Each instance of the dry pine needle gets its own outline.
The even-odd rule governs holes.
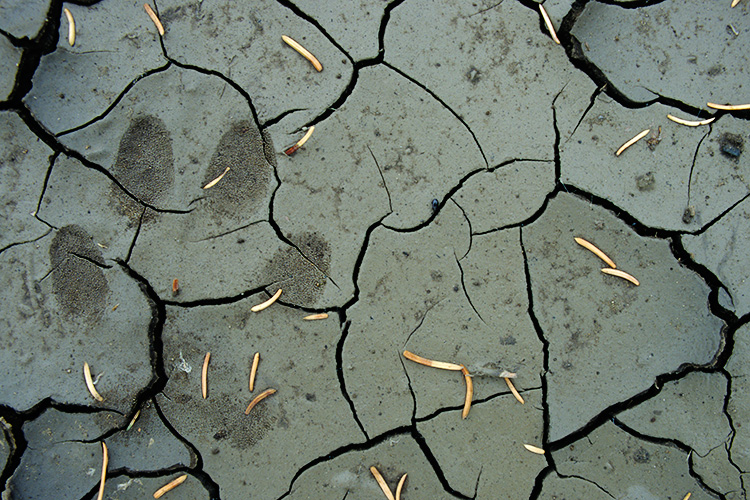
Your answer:
[[[607,268],[602,268],[601,270],[603,273],[619,277],[628,281],[632,283],[637,286],[641,283],[633,276],[623,271],[615,269]]]
[[[446,370],[457,371],[461,371],[462,369],[461,365],[445,362],[431,360],[417,355],[409,351],[405,350],[403,353],[404,357],[419,364],[427,366]]]
[[[245,415],[248,415],[253,408],[260,402],[264,399],[273,394],[276,393],[276,389],[269,388],[264,391],[257,396],[252,400],[248,406],[245,411]]]
[[[98,392],[95,387],[93,381],[89,364],[85,361],[83,369],[85,382],[88,389],[91,395],[98,401],[103,401],[104,399]]]
[[[154,499],[158,499],[166,493],[170,491],[175,488],[181,484],[187,479],[188,475],[185,474],[176,478],[157,490],[153,495]]]
[[[616,152],[616,156],[620,156],[621,153],[626,149],[647,135],[650,131],[650,129],[646,129],[638,134],[634,137],[621,146]]]
[[[386,482],[381,474],[375,466],[371,466],[370,469],[371,473],[373,476],[388,500],[395,500],[395,499]]]
[[[597,247],[591,243],[584,239],[579,237],[575,237],[574,240],[581,246],[587,249],[596,255],[608,265],[612,268],[616,268],[616,265],[613,260]]]
[[[301,45],[293,39],[285,35],[282,35],[282,40],[294,49],[309,61],[319,73],[323,69],[322,65],[316,57]]]
[[[252,307],[251,310],[253,312],[259,312],[267,308],[271,305],[278,300],[282,292],[280,287],[275,294],[270,298],[262,303],[259,304]]]

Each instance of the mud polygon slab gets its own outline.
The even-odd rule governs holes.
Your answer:
[[[711,373],[693,372],[680,379],[666,383],[657,395],[633,408],[618,415],[618,419],[641,434],[666,439],[674,439],[690,447],[700,456],[705,455],[728,439],[732,431],[723,411],[724,399],[728,386],[726,378],[720,373]]]
[[[249,308],[267,298],[254,295],[231,305],[188,308],[169,307],[163,335],[165,368],[169,380],[161,396],[157,400],[165,416],[178,432],[198,450],[203,459],[203,468],[221,487],[227,498],[241,498],[251,494],[260,498],[276,498],[286,491],[296,471],[305,464],[345,445],[363,441],[363,436],[339,387],[335,356],[340,325],[333,318],[323,321],[302,321],[302,312],[275,304],[259,313],[252,313]],[[248,388],[251,364],[255,351],[261,354],[253,393]],[[244,411],[255,396],[270,387],[278,391],[262,401],[246,415]],[[207,373],[207,399],[201,396],[201,371],[207,351],[211,353]]]
[[[687,493],[691,493],[691,500],[707,500],[716,498],[704,490],[691,474],[688,467],[687,454],[668,444],[658,444],[638,439],[618,428],[612,423],[608,422],[581,439],[552,453],[558,473],[565,476],[575,476],[593,482],[614,498],[632,500],[667,498],[682,499]]]
[[[594,483],[577,477],[561,477],[553,472],[544,479],[541,491],[540,498],[558,499],[577,498],[585,498],[589,500],[607,500],[613,498]]]
[[[391,491],[395,492],[398,482],[404,474],[408,474],[402,490],[403,498],[423,498],[446,499],[458,498],[445,491],[435,473],[434,466],[428,461],[418,443],[409,434],[396,434],[366,450],[352,450],[338,455],[334,458],[315,465],[304,471],[293,484],[288,498],[295,500],[318,498],[342,498],[358,500],[366,500],[383,497],[383,493],[370,471],[370,467],[375,466],[383,477]]]
[[[218,72],[230,78],[250,95],[261,123],[295,110],[293,121],[289,121],[287,132],[291,132],[308,122],[336,101],[351,79],[352,65],[348,58],[316,27],[295,14],[292,10],[274,2],[262,3],[238,3],[227,0],[208,0],[196,3],[184,0],[159,1],[159,12],[166,31],[164,43],[169,56],[182,63]],[[324,67],[320,73],[304,58],[282,40],[281,35],[290,36],[313,54]]]
[[[731,297],[731,307],[736,310],[738,315],[743,315],[750,311],[750,263],[747,258],[746,250],[750,244],[750,200],[746,199],[704,232],[698,235],[683,235],[682,239],[686,250],[696,262],[705,266],[726,286]]]
[[[723,3],[692,0],[684,2],[666,2],[634,9],[596,2],[587,3],[571,32],[580,43],[589,46],[583,55],[601,71],[614,87],[632,101],[649,102],[660,96],[680,101],[696,108],[705,108],[707,102],[722,103],[732,102],[743,103],[750,102],[750,90],[744,37],[735,35],[729,25],[746,35],[750,10],[743,8],[731,9]]]
[[[10,248],[2,254],[2,300],[14,307],[3,308],[2,319],[5,326],[0,333],[4,347],[0,355],[3,382],[2,403],[22,411],[49,397],[58,402],[97,406],[127,412],[136,394],[150,382],[152,375],[150,360],[148,332],[152,317],[151,304],[136,282],[124,273],[120,267],[105,264],[99,248],[81,226],[64,226],[35,242]],[[87,391],[83,375],[84,361],[89,363],[96,386],[104,401],[99,403]]]
[[[454,115],[424,90],[387,67],[381,65],[362,69],[355,88],[344,104],[330,117],[318,125],[308,144],[293,156],[279,160],[279,171],[282,182],[276,205],[290,220],[277,216],[281,227],[298,227],[307,220],[300,215],[312,207],[319,220],[340,220],[340,231],[354,231],[351,214],[356,212],[357,234],[359,242],[363,226],[391,212],[384,221],[387,226],[403,228],[414,227],[426,221],[433,214],[432,199],[442,200],[447,192],[469,173],[484,167],[485,163],[470,133]],[[274,143],[294,142],[274,130]],[[429,133],[425,135],[425,123],[429,123]],[[385,188],[371,189],[382,184],[384,179]],[[322,227],[336,226],[327,221]],[[346,263],[343,269],[349,269],[352,263]],[[300,198],[309,203],[297,203]]]
[[[33,134],[16,114],[3,111],[0,115],[0,194],[3,200],[2,209],[0,209],[0,248],[4,248],[11,244],[27,241],[41,236],[48,231],[48,227],[33,218],[32,213],[36,213],[38,201],[43,189],[45,176],[49,166],[49,157],[52,151]]]
[[[90,7],[66,4],[76,22],[76,33],[75,45],[71,47],[68,41],[68,24],[62,11],[57,50],[43,57],[33,79],[33,87],[24,100],[36,118],[55,134],[86,123],[99,115],[112,105],[129,84],[146,73],[166,64],[156,30],[144,10],[142,1],[129,0],[116,2],[100,2]]]
[[[78,160],[61,154],[54,161],[37,214],[38,218],[54,227],[63,227],[69,225],[76,225],[83,228],[91,236],[103,258],[126,260],[132,242],[138,228],[138,219],[127,217],[124,213],[123,201],[129,198],[109,177],[100,172],[82,165]],[[137,212],[137,202],[131,201],[127,206],[134,209],[134,216]]]
[[[4,36],[0,36],[0,102],[8,99],[14,86],[19,62],[21,57],[21,50],[13,46],[11,42]]]
[[[695,211],[695,217],[705,226],[714,221],[735,204],[750,194],[750,155],[746,151],[750,145],[750,122],[726,115],[711,126],[710,134],[701,144],[696,154],[690,187],[689,209]]]
[[[549,367],[546,375],[550,416],[550,440],[556,440],[583,426],[607,407],[640,393],[652,385],[656,375],[673,371],[685,363],[703,364],[711,362],[719,348],[721,321],[708,310],[708,287],[699,277],[679,264],[670,251],[668,242],[639,236],[610,213],[574,196],[560,193],[550,202],[542,217],[521,231],[528,264],[536,316],[549,344]],[[640,279],[640,287],[618,277],[606,275],[599,270],[607,266],[599,258],[576,243],[574,237],[587,239],[611,256],[619,268]]]
[[[5,0],[0,5],[0,30],[8,33],[17,38],[24,38],[31,39],[35,38],[43,25],[50,7],[50,0]]]
[[[113,412],[101,412],[90,414],[71,414],[51,409],[46,411],[38,418],[24,425],[24,435],[28,442],[28,448],[22,457],[21,462],[9,481],[8,486],[13,498],[36,499],[53,498],[76,499],[80,498],[97,484],[100,478],[102,463],[102,446],[100,442],[87,443],[81,442],[95,440],[106,430],[120,423],[121,417]]]
[[[473,405],[467,418],[462,420],[460,411],[444,412],[424,422],[418,422],[417,427],[439,464],[450,486],[470,498],[476,490],[476,498],[492,498],[523,499],[528,498],[538,475],[547,465],[545,456],[528,452],[523,445],[527,444],[542,447],[543,425],[541,390],[526,392],[526,404],[520,405],[511,394]],[[510,476],[514,481],[507,481]]]
[[[159,416],[152,401],[148,400],[141,408],[136,420],[122,418],[123,424],[128,423],[120,431],[108,437],[107,441],[112,453],[109,467],[114,470],[125,468],[131,472],[155,471],[180,466],[186,467],[195,465],[196,457],[192,456],[189,449],[171,433]],[[132,428],[128,428],[132,421]]]
[[[424,0],[416,2],[407,2],[394,9],[385,36],[385,60],[416,80],[434,93],[463,120],[476,136],[491,167],[512,159],[553,160],[555,136],[552,106],[553,99],[566,85],[595,87],[586,76],[570,65],[563,48],[541,31],[539,13],[517,2],[458,3],[445,4]]]
[[[271,225],[266,222],[253,223],[220,234],[206,234],[204,214],[163,214],[142,229],[132,255],[132,266],[153,284],[156,292],[164,299],[192,303],[199,300],[235,297],[265,287],[270,295],[282,288],[281,303],[323,307],[341,303],[343,299],[334,286],[330,285],[322,271],[296,249],[279,240]],[[313,236],[309,240],[316,248],[322,248],[322,254],[327,257],[325,242],[321,242]],[[178,279],[179,293],[175,294],[173,289],[174,279]]]
[[[553,190],[555,183],[555,168],[552,162],[517,161],[489,171],[479,172],[466,180],[452,198],[464,211],[472,226],[472,233],[482,233],[515,224],[528,219],[541,208],[547,195]]]
[[[704,456],[693,454],[691,455],[692,467],[694,471],[708,487],[726,496],[727,500],[737,500],[744,498],[741,475],[740,471],[731,461],[728,453],[727,444],[723,443]]]
[[[508,230],[474,237],[468,254],[459,262],[461,275],[461,293],[450,295],[428,310],[418,327],[408,337],[404,348],[428,358],[464,364],[473,376],[474,398],[483,399],[495,394],[508,392],[508,385],[498,375],[502,370],[518,374],[513,383],[519,391],[539,387],[541,383],[540,374],[543,370],[543,346],[534,329],[528,314],[528,299],[518,230]],[[418,365],[410,361],[404,361],[417,404],[416,418],[423,418],[444,407],[455,407],[463,403],[464,379],[460,373],[452,373]]]
[[[402,233],[379,227],[372,232],[358,278],[360,292],[359,301],[349,309],[347,316],[351,322],[343,345],[342,366],[345,385],[359,419],[369,436],[374,436],[410,422],[414,405],[404,365],[412,362],[402,359],[402,351],[408,348],[420,356],[443,361],[460,361],[454,358],[470,342],[457,338],[454,329],[444,330],[439,341],[407,345],[409,338],[431,314],[438,303],[447,312],[461,312],[464,319],[470,311],[470,325],[480,324],[463,294],[460,269],[455,259],[468,251],[470,239],[468,224],[456,204],[447,204],[431,224],[416,232]],[[435,400],[426,400],[425,405],[462,404],[463,380],[449,376],[457,374],[423,367],[416,367],[425,377],[424,384],[441,383],[450,390]],[[483,353],[483,359],[490,359],[498,353]],[[452,336],[450,343],[443,342],[446,335]]]
[[[184,475],[184,473],[175,473],[161,477],[120,476],[108,478],[105,487],[104,498],[111,500],[141,500],[145,498],[152,498],[154,493],[172,480]],[[189,474],[184,482],[166,494],[163,498],[170,499],[178,498],[182,500],[207,500],[211,497],[199,480]]]
[[[727,413],[735,425],[735,434],[731,444],[730,453],[733,463],[743,471],[750,469],[750,428],[745,423],[746,416],[750,411],[750,328],[746,325],[737,330],[734,334],[734,349],[726,365],[726,369],[732,377],[732,384],[730,397],[727,406]]]
[[[125,95],[107,116],[83,129],[61,137],[62,142],[96,164],[108,170],[121,186],[142,202],[155,208],[182,211],[194,210],[197,206],[211,210],[216,226],[247,223],[266,216],[267,201],[272,184],[272,168],[265,155],[265,144],[254,122],[248,102],[242,95],[217,77],[173,66],[166,70],[141,79]],[[202,188],[223,173],[227,167],[231,168],[218,183],[209,189]],[[239,195],[240,183],[243,196]]]
[[[333,0],[325,2],[320,2],[313,0],[300,0],[294,4],[320,24],[324,31],[335,40],[354,61],[374,58],[378,55],[379,47],[379,33],[384,11],[388,4],[380,0]]]
[[[677,124],[667,119],[667,113],[691,119],[684,114],[672,108],[657,104],[637,110],[627,109],[605,96],[599,95],[580,123],[569,122],[575,128],[561,129],[560,155],[561,159],[561,182],[565,185],[572,185],[612,202],[646,225],[676,230],[697,229],[705,218],[697,217],[684,220],[685,210],[690,202],[689,193],[690,174],[696,152],[703,138],[709,131],[709,127],[689,127]],[[626,142],[647,128],[650,133],[616,157],[615,152]],[[705,203],[701,203],[699,212],[703,212]]]
[[[5,419],[0,417],[0,442],[0,468],[4,471],[8,463],[8,461],[15,449],[15,442],[12,436],[12,427]]]

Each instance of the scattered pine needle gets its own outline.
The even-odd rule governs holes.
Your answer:
[[[724,105],[710,102],[706,104],[709,107],[720,110],[732,111],[745,110],[750,110],[750,104],[730,105]]]
[[[733,8],[738,4],[740,0],[732,0],[731,7],[732,8]],[[689,494],[690,495],[689,493],[687,498],[686,496],[686,499],[689,498]]]
[[[395,500],[401,500],[401,494],[403,486],[407,477],[407,476],[406,472],[400,479],[398,484],[396,490]]]
[[[587,249],[593,253],[606,263],[612,268],[616,268],[616,265],[613,260],[597,247],[591,243],[584,239],[579,237],[575,237],[574,240],[580,245]]]
[[[603,273],[619,277],[628,281],[632,283],[637,286],[639,286],[639,282],[636,278],[629,274],[623,271],[615,269],[605,268],[600,269]]]
[[[201,391],[203,399],[207,399],[208,392],[207,381],[207,377],[208,367],[210,359],[211,354],[210,351],[205,354],[204,361],[202,368],[201,381]]]
[[[181,484],[187,479],[188,475],[185,474],[176,478],[157,490],[153,495],[154,499],[158,499],[166,493],[170,491],[175,488]]]
[[[259,362],[259,352],[256,352],[253,358],[250,375],[249,382],[249,389],[251,393],[254,389],[254,385],[257,371]]]
[[[523,398],[517,390],[513,384],[510,378],[506,377],[504,377],[504,379],[514,397],[522,404],[526,404]]]
[[[93,381],[89,364],[85,361],[83,369],[85,382],[88,389],[91,395],[98,401],[102,402],[104,399],[98,392],[95,387]]]
[[[461,368],[465,380],[466,386],[466,393],[464,406],[462,412],[462,419],[466,419],[468,416],[470,410],[473,397],[473,382],[470,374],[463,364]]]
[[[141,412],[141,410],[139,409],[131,420],[129,424],[126,429],[126,431],[129,431],[133,426],[137,420]]]
[[[298,150],[301,146],[305,144],[312,134],[314,132],[315,126],[311,126],[307,131],[303,137],[296,143],[290,147],[283,152],[288,156],[290,156]]]
[[[709,124],[715,120],[715,117],[699,121],[694,121],[682,119],[670,114],[667,114],[667,118],[676,123],[687,126],[694,127],[705,125]]]
[[[164,36],[165,32],[164,28],[161,22],[158,17],[149,4],[144,4],[144,7],[147,13],[156,27],[160,35]]]
[[[307,321],[318,320],[326,319],[329,317],[328,313],[319,313],[317,314],[312,314],[305,317],[302,319]]]
[[[554,41],[559,45],[561,43],[555,31],[555,29],[550,18],[541,2],[538,6],[547,28]]]
[[[70,46],[73,47],[75,43],[76,33],[76,28],[75,21],[71,12],[68,8],[64,8],[64,12],[68,21],[69,26],[68,27],[68,41]]]
[[[462,371],[462,366],[457,364],[445,362],[436,361],[425,358],[422,357],[405,350],[403,353],[404,357],[419,364],[431,367],[447,370],[456,371]]]
[[[323,69],[322,65],[316,57],[301,45],[293,39],[285,35],[282,35],[282,40],[294,49],[309,61],[319,73]]]
[[[109,461],[108,454],[108,450],[106,445],[104,441],[101,441],[103,454],[102,467],[100,486],[97,498],[97,500],[102,500],[104,493],[105,484],[107,471],[108,461]]]
[[[230,169],[230,167],[226,167],[225,171],[222,173],[217,177],[205,185],[202,189],[208,189],[212,187],[218,183],[226,174]]]
[[[267,308],[271,305],[278,300],[282,292],[280,287],[275,294],[271,298],[260,304],[253,306],[251,309],[252,312],[259,312]]]
[[[691,498],[691,493],[689,493],[691,492],[687,493],[685,497],[684,496],[683,500],[689,500],[690,496]],[[735,0],[735,4],[738,1],[740,0]],[[734,6],[734,2],[733,5],[731,6]]]
[[[646,129],[638,134],[634,137],[621,146],[616,152],[616,156],[620,156],[621,153],[626,149],[647,135],[650,131],[650,129]]]
[[[376,481],[387,498],[389,500],[395,500],[395,499],[386,482],[381,474],[375,466],[371,466],[370,470]]]
[[[532,445],[526,444],[522,445],[529,451],[533,453],[543,455],[545,452],[545,450],[541,448]]]
[[[276,389],[269,388],[264,391],[257,396],[252,400],[248,406],[245,411],[245,415],[248,415],[253,408],[260,402],[264,399],[273,394],[276,393]]]

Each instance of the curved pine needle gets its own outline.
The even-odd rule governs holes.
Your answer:
[[[616,152],[616,156],[618,156],[626,149],[647,135],[650,131],[650,129],[646,129],[638,134],[634,137],[621,146]]]
[[[245,411],[245,415],[248,415],[253,408],[261,401],[271,395],[276,393],[276,389],[269,388],[265,390],[253,399],[248,406]]]
[[[401,500],[401,492],[407,476],[406,472],[400,479],[398,484],[396,490],[395,500]]]
[[[63,8],[64,12],[68,21],[69,26],[68,27],[68,41],[70,46],[73,47],[75,43],[76,33],[76,28],[75,21],[71,12],[68,8]]]
[[[161,22],[158,17],[149,4],[144,4],[144,7],[148,15],[156,27],[160,35],[164,37],[165,31]]]
[[[309,61],[319,73],[323,69],[322,65],[316,57],[301,45],[293,39],[285,35],[282,35],[282,40],[294,49]]]
[[[284,153],[288,156],[290,156],[298,150],[301,146],[305,144],[312,134],[314,132],[315,126],[311,126],[300,140],[292,146],[285,150]]]
[[[89,364],[85,361],[83,369],[85,382],[88,389],[91,395],[98,401],[102,402],[104,399],[98,392],[95,387],[93,381]]]
[[[632,283],[637,286],[639,286],[639,282],[636,278],[629,274],[623,271],[615,269],[605,268],[600,269],[603,273],[619,277],[628,281]]]
[[[575,237],[574,240],[580,245],[592,252],[612,268],[616,268],[617,267],[613,260],[597,247],[591,243],[584,239],[579,237]]]
[[[461,366],[461,370],[464,376],[465,381],[466,385],[466,393],[464,406],[462,412],[462,419],[466,419],[469,413],[473,397],[473,384],[472,379],[470,374],[463,364]]]
[[[682,119],[670,114],[667,114],[667,118],[676,123],[687,126],[694,127],[705,125],[709,124],[715,120],[715,117],[699,121],[695,121],[687,120]]]
[[[175,488],[181,484],[187,479],[188,475],[185,474],[176,478],[157,490],[153,495],[154,499],[158,499],[166,493],[170,491]]]
[[[280,287],[275,294],[271,298],[260,304],[253,306],[251,309],[252,312],[259,312],[267,308],[271,305],[278,300],[282,292]]]
[[[106,477],[108,462],[108,450],[106,445],[104,441],[101,441],[103,454],[102,467],[100,485],[97,500],[102,500],[104,492]]]

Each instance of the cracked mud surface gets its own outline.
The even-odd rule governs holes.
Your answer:
[[[160,0],[152,4],[166,30],[161,36],[138,1],[0,1],[0,191],[4,200],[0,221],[0,340],[0,490],[4,499],[94,499],[99,491],[103,442],[109,459],[104,499],[144,498],[183,474],[187,480],[164,498],[229,499],[384,498],[369,468],[376,466],[393,492],[404,474],[403,498],[540,499],[747,499],[750,488],[750,262],[747,249],[750,239],[750,112],[712,110],[706,103],[750,103],[747,79],[750,2],[723,2],[545,0],[562,45],[552,41],[535,1],[296,1]],[[461,372],[423,366],[403,357],[404,351],[466,367],[473,383],[473,405],[464,420],[466,381]],[[595,243],[640,284],[600,272],[608,265],[573,240],[577,236]],[[321,73],[280,39],[290,35],[318,57]],[[295,154],[283,154],[314,124],[314,134]],[[688,120],[716,120],[690,128],[668,120],[667,113]],[[77,22],[75,44],[69,45],[66,7]],[[279,301],[259,313],[250,309],[280,290]],[[650,132],[617,157],[615,150],[646,128]],[[499,373],[510,371],[522,405]],[[260,358],[252,390],[248,382],[255,352]],[[277,391],[248,409],[249,402],[267,388]],[[84,380],[84,363],[91,367],[93,393]],[[326,312],[327,319],[306,322],[305,315]]]

